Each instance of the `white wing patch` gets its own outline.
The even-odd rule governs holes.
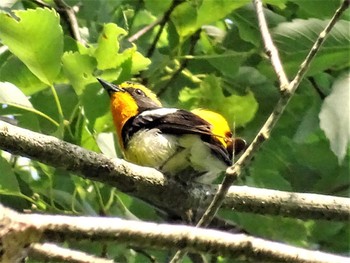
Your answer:
[[[138,116],[164,116],[168,114],[172,114],[178,111],[178,109],[174,108],[158,108],[160,109],[148,110],[144,111]]]

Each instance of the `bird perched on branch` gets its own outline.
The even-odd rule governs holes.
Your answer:
[[[237,154],[245,148],[245,140],[238,138],[232,138],[232,133],[227,122],[220,114],[204,109],[198,109],[190,111],[174,108],[164,108],[156,95],[143,85],[132,82],[125,82],[119,85],[113,84],[101,79],[97,79],[109,94],[112,114],[118,137],[120,147],[124,155],[125,159],[136,164],[155,168],[170,176],[174,176],[185,182],[189,180],[206,183],[212,182],[219,174],[232,164],[233,153]]]

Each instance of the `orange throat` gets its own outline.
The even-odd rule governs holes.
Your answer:
[[[124,127],[125,123],[132,117],[137,115],[138,111],[138,107],[134,101],[130,96],[128,93],[118,92],[114,93],[111,97],[111,110],[118,137],[120,148],[124,149],[122,134],[122,127]]]

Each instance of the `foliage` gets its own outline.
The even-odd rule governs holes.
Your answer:
[[[141,81],[157,93],[166,105],[191,109],[197,107],[210,108],[223,114],[235,128],[235,132],[249,142],[269,115],[279,96],[276,77],[265,55],[254,11],[249,1],[148,1],[65,1],[70,6],[76,5],[79,30],[85,44],[74,40],[71,26],[63,10],[55,5],[58,1],[12,1],[0,2],[0,115],[16,120],[18,126],[51,135],[91,150],[115,157],[113,129],[107,97],[97,82],[96,77],[119,83],[131,79]],[[239,184],[300,192],[310,192],[342,196],[347,196],[349,189],[349,70],[349,13],[346,13],[332,31],[273,133],[244,174]],[[58,213],[117,216],[155,221],[160,220],[155,210],[148,205],[107,186],[74,176],[63,176],[67,172],[30,160],[0,152],[0,202],[19,210],[27,209]],[[335,1],[268,0],[265,9],[270,28],[289,78],[293,77],[302,61],[340,2]],[[349,228],[345,224],[256,215],[222,211],[226,218],[233,220],[253,235],[312,248],[341,253],[347,253]],[[106,251],[119,262],[145,262],[145,257],[129,248],[110,244],[92,247],[96,254]],[[166,13],[173,6],[172,14],[132,43],[127,40]],[[148,251],[161,261],[167,255],[158,251]],[[73,244],[91,252],[92,244]],[[164,26],[158,38],[157,34]],[[152,53],[153,43],[156,47]]]

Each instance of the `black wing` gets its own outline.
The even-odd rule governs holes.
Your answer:
[[[122,135],[125,146],[131,136],[138,131],[143,128],[149,129],[156,128],[164,133],[177,135],[186,134],[195,134],[200,135],[201,139],[211,148],[212,152],[229,165],[232,165],[231,156],[227,150],[211,133],[211,126],[208,122],[196,115],[188,111],[184,110],[164,109],[150,110],[146,111],[127,121],[122,130]]]

